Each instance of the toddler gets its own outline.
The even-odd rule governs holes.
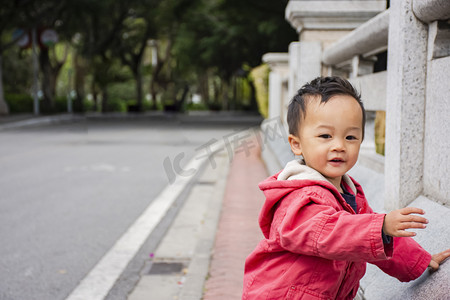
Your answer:
[[[409,207],[393,211],[387,214],[376,214],[370,208],[360,185],[346,173],[355,165],[364,136],[365,112],[359,94],[347,80],[337,77],[319,77],[302,87],[289,104],[287,118],[290,133],[288,139],[292,152],[303,159],[290,161],[283,170],[260,183],[259,187],[264,192],[266,199],[259,217],[259,224],[265,237],[247,259],[245,267],[243,299],[353,299],[357,293],[359,282],[366,270],[366,262],[375,264],[386,273],[404,282],[418,278],[429,266],[436,270],[442,261],[450,256],[450,249],[432,256],[411,238],[416,233],[405,230],[425,228],[428,221],[421,216],[425,212],[418,208]]]

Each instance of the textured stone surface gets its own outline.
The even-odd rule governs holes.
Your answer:
[[[301,87],[301,85],[298,79],[298,69],[300,54],[300,42],[292,42],[289,46],[289,64],[288,87],[288,98],[292,98],[295,94],[297,90]]]
[[[288,66],[289,60],[289,53],[268,53],[263,56],[263,62],[267,63],[270,67],[269,82],[269,119],[280,117],[283,113],[283,106],[285,102],[285,98],[287,93],[284,89],[283,82],[287,79],[289,70]]]
[[[386,83],[387,73],[385,70],[384,72],[380,72],[355,78],[351,78],[349,81],[361,92],[361,96],[366,110],[370,111],[385,110],[386,108]]]
[[[386,8],[386,2],[382,0],[366,1],[350,1],[346,0],[336,1],[312,1],[290,0],[286,8],[285,17],[298,32],[304,29],[351,29],[355,28],[375,15]]]
[[[444,20],[450,18],[450,1],[446,0],[413,0],[413,11],[417,18],[424,22],[428,23],[437,20]]]
[[[269,75],[269,104],[268,117],[270,118],[279,117],[281,113],[282,97],[282,79],[281,75],[273,71],[271,71]]]
[[[321,63],[322,49],[320,41],[312,41],[308,42],[304,41],[301,41],[300,44],[298,64],[297,68],[298,72],[298,81],[300,86],[303,86],[304,84],[321,75]]]
[[[390,15],[388,59],[387,94],[386,111],[386,165],[390,166],[386,171],[386,209],[393,209],[403,207],[415,199],[422,192],[424,124],[425,106],[426,69],[427,41],[427,26],[415,18],[411,10],[412,0],[391,1]]]
[[[450,205],[450,159],[449,155],[450,141],[450,123],[449,119],[450,103],[450,72],[450,57],[436,59],[430,62],[428,68],[427,93],[427,98],[425,126],[424,161],[424,189],[426,194],[440,202]]]
[[[428,51],[428,59],[430,60],[434,58],[440,58],[450,56],[450,24],[448,20],[446,21],[436,21],[429,24]]]
[[[407,283],[403,283],[385,274],[375,266],[368,264],[368,268],[365,276],[360,283],[364,291],[364,297],[368,300],[407,299],[417,300],[421,299],[434,300],[449,299],[450,291],[450,262],[447,261],[442,264],[437,272],[431,273],[427,270],[421,277],[413,281]],[[449,223],[450,215],[450,209],[436,203],[422,196],[411,203],[411,206],[423,208],[426,212],[426,216],[430,222],[425,230],[417,231],[418,235],[414,238],[421,246],[432,254],[440,252],[450,247]]]
[[[388,38],[389,16],[389,11],[385,11],[379,14],[350,33],[326,49],[323,54],[323,62],[326,64],[337,64],[350,59],[354,56],[364,54],[387,45]]]

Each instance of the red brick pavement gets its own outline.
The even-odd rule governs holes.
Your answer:
[[[224,196],[220,221],[218,227],[210,268],[209,277],[205,285],[204,300],[228,300],[241,299],[242,295],[244,264],[246,258],[263,237],[257,222],[259,212],[265,199],[257,184],[268,176],[265,166],[260,155],[260,148],[252,147],[249,154],[244,152],[236,153],[231,164]]]

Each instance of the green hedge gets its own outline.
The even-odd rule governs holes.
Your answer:
[[[8,104],[9,109],[10,113],[32,113],[34,109],[33,103],[33,99],[30,95],[24,94],[16,94],[8,93],[4,95],[6,103]]]

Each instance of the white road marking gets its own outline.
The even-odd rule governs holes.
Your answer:
[[[190,181],[192,180],[193,176],[177,176],[173,184],[168,185],[129,228],[115,244],[102,258],[65,300],[101,300],[105,298],[115,283],[129,263],[139,250],[147,238],[164,217],[169,209]],[[193,169],[198,171],[204,162],[211,157],[203,154],[196,155],[183,169],[188,170]],[[212,154],[224,147],[223,141],[211,145]]]

